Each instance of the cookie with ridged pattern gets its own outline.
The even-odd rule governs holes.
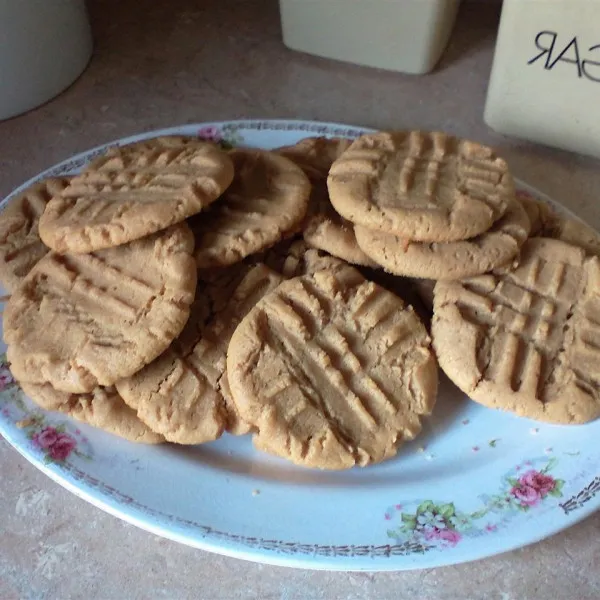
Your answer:
[[[167,228],[203,211],[223,193],[233,179],[233,166],[227,154],[212,143],[198,141],[178,144],[174,143],[142,142],[121,147],[112,147],[103,155],[97,158],[79,175],[74,177],[63,192],[49,202],[39,222],[40,237],[47,246],[59,253],[86,253],[123,244]]]
[[[98,386],[110,386],[124,377],[130,376],[161,354],[180,333],[188,319],[196,285],[197,272],[193,258],[193,235],[184,223],[132,243],[87,254],[65,255],[50,252],[32,269],[7,302],[3,317],[4,339],[8,346],[7,355],[11,368],[17,380],[40,385],[48,383],[60,392],[88,393]]]
[[[228,152],[235,169],[235,176],[232,184],[215,205],[205,212],[190,220],[190,225],[196,237],[196,247],[195,254],[198,268],[222,267],[241,261],[252,254],[263,251],[300,230],[308,207],[311,185],[303,171],[290,160],[273,152],[251,149],[236,149]]]
[[[239,414],[226,385],[226,355],[229,341],[237,325],[263,295],[278,286],[282,277],[262,264],[251,267],[235,265],[226,269],[216,270],[205,280],[201,272],[191,317],[179,338],[160,357],[131,377],[117,383],[117,389],[127,403],[149,427],[165,436],[168,441],[184,444],[199,444],[217,439],[225,430],[237,435],[249,432],[251,427]]]
[[[39,220],[45,209],[48,202],[54,197],[62,192],[69,183],[69,178],[63,177],[45,179],[28,187],[11,200],[0,215],[0,282],[9,291],[13,291],[33,267],[49,250],[40,238],[38,228]]]
[[[353,267],[334,270],[322,270],[286,281],[262,298],[238,326],[230,342],[227,357],[228,380],[234,400],[242,417],[255,427],[254,444],[258,448],[304,466],[325,469],[345,469],[379,462],[392,457],[403,442],[414,438],[421,431],[421,418],[431,413],[435,402],[438,378],[437,367],[425,328],[416,315],[400,298],[367,280]]]
[[[600,416],[600,263],[598,257],[588,257],[583,249],[558,240],[532,237],[523,246],[518,263],[490,274],[454,282],[437,282],[434,292],[434,314],[431,328],[434,347],[441,367],[448,377],[472,399],[484,405],[541,421],[563,424],[585,423]]]
[[[507,165],[492,149],[473,142],[436,132],[411,131],[407,132],[383,132],[361,136],[333,163],[328,176],[329,197],[336,211],[349,221],[367,228],[392,234],[404,239],[426,242],[447,242],[467,239],[478,235],[489,229],[504,213],[510,200],[515,197],[515,186]]]

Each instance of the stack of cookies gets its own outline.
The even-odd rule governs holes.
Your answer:
[[[396,132],[365,135],[355,141],[309,137],[296,145],[271,151],[238,148],[225,153],[217,145],[189,137],[169,136],[109,149],[73,178],[49,179],[22,192],[0,216],[0,281],[12,293],[4,311],[4,333],[11,370],[25,392],[44,409],[59,411],[135,442],[201,444],[229,434],[252,434],[257,448],[311,468],[342,469],[376,463],[394,456],[403,442],[415,438],[437,402],[438,361],[450,378],[476,401],[527,416],[558,422],[581,422],[598,416],[600,380],[593,359],[600,344],[597,258],[591,256],[600,246],[593,231],[582,232],[534,201],[517,199],[508,166],[488,148],[439,133]],[[436,281],[431,337],[418,314],[397,292],[408,277]]]
[[[529,233],[530,225],[526,212],[516,199],[514,183],[506,163],[489,148],[444,134],[413,131],[365,135],[354,142],[333,165],[329,172],[328,185],[331,202],[338,213],[353,223],[358,245],[370,259],[388,271],[397,275],[438,280],[463,278],[486,272],[513,260]]]
[[[282,152],[238,149],[225,153],[215,145],[190,138],[165,137],[111,149],[88,165],[79,176],[39,182],[15,198],[0,220],[0,276],[11,295],[4,312],[4,334],[12,372],[25,392],[44,409],[59,411],[135,442],[197,444],[215,440],[226,431],[238,435],[253,432],[257,447],[307,466],[336,469],[377,462],[394,455],[399,445],[419,433],[421,416],[431,413],[437,392],[437,368],[427,331],[410,306],[331,254],[311,248],[301,238],[307,221],[317,222],[328,168],[347,142],[315,142],[332,151],[317,175],[309,170],[311,151],[299,167]]]

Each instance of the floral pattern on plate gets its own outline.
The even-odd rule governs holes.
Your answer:
[[[565,482],[549,473],[557,466],[558,460],[553,457],[524,462],[503,477],[501,489],[497,494],[479,496],[483,506],[477,510],[468,513],[457,509],[454,502],[435,502],[431,500],[422,501],[410,511],[406,508],[416,503],[398,504],[388,509],[385,514],[386,521],[399,520],[398,528],[387,530],[387,535],[399,543],[414,542],[441,548],[456,547],[465,537],[476,537],[494,532],[523,513],[542,506],[554,498],[562,498],[562,489]]]
[[[23,393],[16,383],[11,374],[5,353],[0,355],[0,390],[5,392],[0,398],[0,413],[4,417],[13,416],[17,427],[25,431],[32,448],[42,456],[45,464],[52,463],[59,464],[64,463],[71,457],[76,456],[83,459],[90,460],[92,456],[91,449],[87,438],[78,427],[73,427],[74,422],[70,420],[61,421],[51,420],[50,413],[40,410],[29,410],[23,399]],[[11,415],[9,404],[15,413]]]

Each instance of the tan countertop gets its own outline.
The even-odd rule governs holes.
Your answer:
[[[0,124],[0,195],[55,162],[95,145],[138,132],[184,123],[235,118],[303,118],[385,128],[440,128],[494,145],[509,161],[515,174],[561,201],[596,227],[600,227],[600,161],[501,137],[485,127],[482,115],[499,11],[498,2],[478,0],[463,5],[450,45],[438,69],[431,76],[415,77],[366,69],[292,53],[281,44],[276,0],[90,0],[96,42],[95,55],[87,71],[68,91],[39,109]],[[374,574],[310,572],[256,565],[191,549],[138,530],[96,509],[50,481],[0,440],[0,599],[135,598],[250,598],[291,600],[347,598],[491,599],[500,600],[600,598],[600,514],[550,539],[521,550],[474,563],[424,571]]]

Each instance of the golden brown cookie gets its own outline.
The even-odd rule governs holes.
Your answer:
[[[328,186],[331,202],[338,213],[350,221],[367,228],[392,234],[402,238],[425,242],[452,242],[474,237],[489,229],[504,213],[510,200],[514,198],[515,190],[512,177],[505,162],[496,156],[493,150],[473,142],[438,133],[412,132],[383,132],[365,135],[357,139],[350,147],[331,167],[328,179]]]
[[[597,257],[588,258],[582,249],[557,240],[533,237],[524,244],[518,265],[491,274],[455,282],[438,282],[435,288],[432,327],[433,344],[441,367],[449,378],[472,399],[484,405],[542,421],[566,424],[584,423],[600,416],[600,264]]]
[[[190,224],[196,237],[196,260],[199,268],[226,266],[240,261],[252,254],[264,250],[297,230],[305,217],[309,201],[310,183],[303,171],[290,160],[271,152],[252,149],[236,149],[229,152],[235,168],[235,177],[232,184],[223,196],[211,209],[191,220]]]
[[[238,326],[230,342],[227,358],[228,379],[233,397],[242,416],[258,430],[253,439],[256,447],[304,466],[326,469],[341,469],[378,462],[394,456],[403,441],[414,438],[421,430],[421,416],[430,414],[435,402],[438,375],[427,332],[411,308],[405,306],[402,300],[373,283],[366,281],[357,270],[347,267],[335,271],[323,270],[284,282],[273,292],[264,296]]]
[[[44,245],[39,236],[38,227],[39,219],[50,199],[61,192],[68,184],[69,178],[50,178],[34,184],[24,190],[11,200],[4,211],[0,215],[0,282],[6,290],[13,291],[36,263],[48,252],[48,248]]]
[[[164,437],[154,432],[143,423],[137,416],[134,410],[128,407],[113,387],[105,388],[99,387],[87,394],[73,394],[55,391],[49,384],[40,385],[25,383],[20,384],[24,392],[43,409],[63,413],[77,420],[133,442],[152,444],[164,442]]]
[[[226,353],[230,338],[237,325],[263,294],[277,286],[282,278],[262,264],[249,269],[237,287],[231,285],[238,280],[238,273],[228,269],[218,279],[215,272],[210,282],[200,281],[190,319],[181,335],[163,355],[134,375],[117,383],[117,389],[129,406],[136,410],[139,418],[169,441],[185,444],[198,444],[217,439],[225,429],[235,434],[247,433],[250,428],[239,415],[226,387],[222,385],[226,367]],[[227,295],[227,302],[222,301]]]
[[[75,393],[88,393],[98,386],[111,386],[118,380],[131,375],[161,354],[181,331],[186,323],[194,296],[197,275],[193,255],[193,235],[184,223],[129,244],[83,255],[59,255],[51,251],[33,268],[10,298],[4,310],[4,338],[8,346],[7,356],[14,374],[19,381],[40,385],[48,383],[57,390]]]
[[[173,146],[137,144],[112,148],[78,176],[74,177],[62,194],[49,202],[39,224],[40,236],[46,245],[58,252],[84,253],[120,245],[164,229],[204,210],[223,193],[233,179],[233,166],[227,154],[213,144],[199,142]]]
[[[397,275],[440,280],[459,279],[485,273],[509,262],[517,256],[520,248],[529,235],[530,227],[529,219],[521,203],[514,199],[509,202],[508,210],[489,230],[471,239],[454,242],[434,242],[430,243],[406,241],[391,234],[375,231],[359,226],[355,227],[357,240],[362,249],[375,261],[388,271]]]
[[[312,247],[326,251],[332,255],[358,265],[375,266],[359,247],[354,234],[353,225],[338,214],[330,203],[327,187],[327,175],[332,164],[351,145],[351,140],[340,138],[313,137],[304,139],[294,145],[277,149],[277,153],[288,158],[300,166],[309,178],[312,186],[311,199],[303,233],[304,240]]]

